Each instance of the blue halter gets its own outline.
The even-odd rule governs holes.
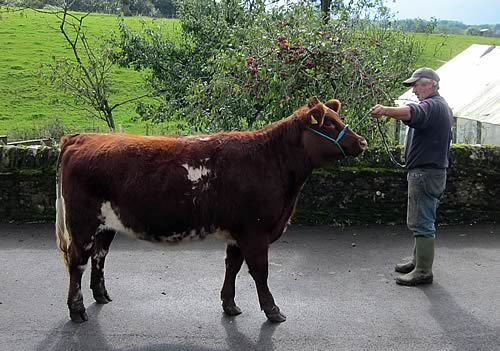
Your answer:
[[[341,146],[339,142],[342,137],[343,137],[345,133],[348,128],[348,125],[345,125],[343,129],[341,130],[336,139],[334,139],[327,135],[319,131],[309,127],[308,129],[326,139],[335,143],[342,153],[344,157],[347,157],[346,154]]]
[[[348,125],[346,124],[336,137],[338,138],[335,139],[319,131],[312,128],[308,127],[308,129],[326,139],[335,143],[342,153],[344,157],[348,157],[344,151],[339,142],[340,140],[344,135],[348,128]],[[368,117],[371,111],[368,111],[355,125],[356,128],[363,121]]]

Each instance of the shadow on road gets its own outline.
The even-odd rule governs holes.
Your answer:
[[[468,349],[470,346],[470,340],[474,339],[474,350],[491,350],[491,345],[500,345],[500,328],[491,326],[483,322],[471,313],[460,306],[452,295],[442,286],[438,283],[434,282],[432,285],[419,287],[427,297],[431,305],[429,313],[440,326],[445,335],[448,336],[450,344],[452,344],[458,349]],[[477,338],[478,334],[482,337]]]
[[[113,347],[102,332],[98,317],[103,305],[99,305],[94,303],[88,307],[88,314],[94,316],[92,320],[82,324],[75,324],[69,320],[60,322],[50,330],[44,340],[36,347],[35,351],[99,350],[122,351],[183,351],[181,350],[200,351],[231,350],[249,350],[270,351],[274,350],[272,338],[278,324],[271,323],[267,321],[262,324],[260,331],[258,340],[255,342],[250,338],[238,330],[236,319],[233,317],[222,316],[221,321],[221,325],[225,328],[227,348],[218,349],[183,343],[177,344],[169,344],[169,343],[146,345],[139,345],[131,347]]]
[[[234,317],[230,317],[223,315],[221,319],[221,323],[226,331],[226,339],[228,347],[228,350],[249,350],[270,351],[274,350],[274,347],[272,337],[278,325],[278,324],[267,321],[262,324],[257,342],[254,342],[249,338],[238,330],[236,319]]]
[[[102,333],[97,317],[101,310],[103,305],[99,305],[94,303],[87,308],[88,312],[95,316],[93,321],[81,324],[72,323],[68,318],[63,323],[62,321],[51,329],[46,337],[39,345],[36,349],[36,351],[55,351],[89,349],[95,349],[110,350],[112,349],[107,343],[106,339]]]

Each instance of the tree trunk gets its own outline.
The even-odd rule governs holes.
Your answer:
[[[333,0],[321,0],[321,9],[323,21],[326,25],[329,22],[330,18],[330,9],[332,1]]]
[[[115,126],[114,120],[111,111],[106,111],[105,116],[108,127],[112,133],[116,131]]]
[[[107,125],[111,132],[116,132],[114,120],[112,113],[112,108],[110,107],[108,102],[106,98],[104,98],[102,106],[102,110],[104,114]]]
[[[129,9],[130,1],[131,0],[122,0],[122,12],[124,16],[131,16],[130,7]]]

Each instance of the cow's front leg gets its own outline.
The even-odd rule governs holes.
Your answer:
[[[243,256],[241,251],[239,247],[232,245],[228,244],[226,248],[226,260],[225,258],[226,267],[224,283],[221,291],[221,295],[222,305],[224,312],[228,315],[232,316],[240,314],[241,312],[240,308],[236,305],[234,300],[235,294],[235,285],[236,277],[242,265],[243,261]]]
[[[279,307],[275,304],[274,299],[270,291],[267,283],[268,275],[268,244],[256,244],[254,243],[249,247],[242,248],[245,260],[249,268],[249,272],[255,281],[260,304],[261,307],[264,311],[268,319],[272,322],[283,322],[286,320],[286,316],[280,312]]]

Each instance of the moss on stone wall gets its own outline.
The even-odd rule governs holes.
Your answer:
[[[333,224],[404,223],[406,219],[406,171],[393,165],[390,161],[384,149],[371,149],[359,158],[343,160],[322,169],[315,170],[305,185],[300,197],[292,222],[307,224]],[[453,145],[451,152],[451,163],[448,175],[447,189],[438,212],[438,222],[450,224],[455,223],[497,222],[500,218],[500,146]],[[21,222],[41,221],[52,222],[55,217],[55,168],[58,152],[57,148],[43,147],[24,147],[0,146],[0,222],[12,221]],[[398,147],[390,150],[397,160],[401,160],[403,149]]]
[[[0,173],[0,222],[48,222],[55,220],[55,174],[52,172],[40,172],[35,170],[29,171],[24,170],[19,172],[5,173]]]
[[[54,171],[58,155],[58,149],[56,148],[44,146],[8,146],[0,146],[0,172],[18,172],[22,170]]]
[[[315,170],[303,189],[293,221],[297,223],[325,224],[406,223],[407,186],[406,170],[398,167],[391,163],[384,149],[371,149],[359,158],[342,161],[320,170]],[[500,146],[486,145],[487,146],[454,144],[450,153],[450,166],[448,173],[447,189],[442,199],[438,213],[438,222],[444,224],[490,222],[500,221]],[[400,163],[403,150],[400,146],[390,151]]]
[[[37,222],[52,221],[55,217],[55,167],[57,160],[58,152],[56,148],[41,146],[0,146],[0,222]]]

